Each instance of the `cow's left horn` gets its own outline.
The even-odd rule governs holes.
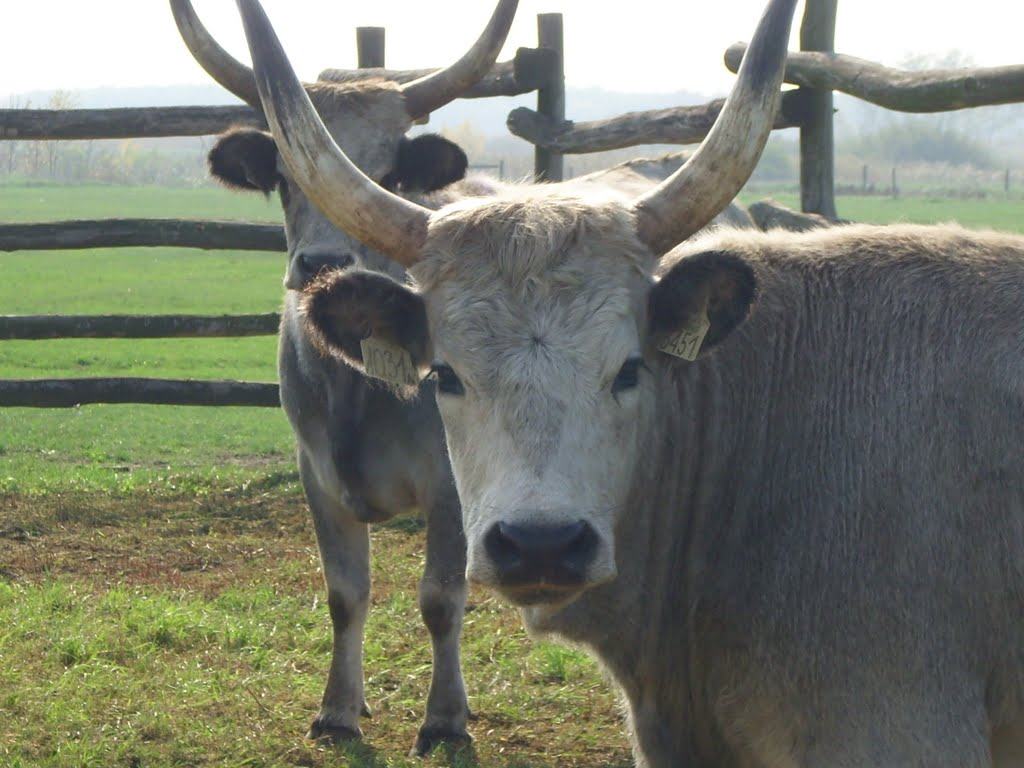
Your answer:
[[[210,76],[224,88],[256,109],[261,109],[260,99],[252,70],[234,58],[218,44],[199,19],[189,0],[170,0],[170,5],[174,19],[184,42],[196,60]]]
[[[749,178],[757,164],[772,128],[778,106],[792,18],[797,0],[771,0],[759,23],[744,57],[734,86],[712,129],[688,162],[670,177],[634,202],[638,237],[657,254],[663,254],[710,222],[737,194]]]
[[[425,239],[429,211],[388,192],[364,175],[339,148],[322,122],[292,67],[258,0],[237,0],[254,66],[255,79],[266,117],[281,156],[301,189],[332,223],[352,236],[405,266],[414,262]]]
[[[416,119],[451,102],[488,73],[504,44],[518,6],[518,0],[499,0],[497,5],[484,31],[471,48],[458,60],[449,66],[406,84],[402,88],[409,114]]]

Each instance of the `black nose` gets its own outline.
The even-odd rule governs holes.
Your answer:
[[[497,570],[501,584],[526,586],[544,584],[567,586],[584,583],[587,569],[596,555],[599,535],[587,521],[580,520],[574,523],[560,526],[540,525],[519,525],[502,522],[495,523],[485,536],[484,545],[487,554]]]
[[[350,266],[355,262],[352,254],[341,254],[333,252],[321,252],[309,251],[298,254],[297,258],[306,282],[312,279],[325,270],[340,269]]]

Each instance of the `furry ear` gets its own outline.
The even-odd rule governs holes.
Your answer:
[[[405,394],[411,394],[430,365],[426,312],[424,302],[418,294],[380,273],[355,269],[327,271],[306,288],[302,300],[302,312],[307,333],[314,345],[324,353],[340,357],[350,365],[369,375],[387,380]],[[377,365],[383,359],[394,375],[389,375]],[[368,350],[379,356],[376,361],[363,359]]]
[[[652,286],[648,300],[649,334],[655,346],[662,349],[683,342],[692,346],[684,356],[669,348],[670,353],[692,360],[717,345],[745,320],[756,296],[756,278],[750,265],[734,253],[710,251],[683,258],[677,263]]]
[[[222,134],[208,154],[208,163],[211,174],[227,186],[238,189],[260,191],[268,195],[276,188],[281,178],[277,168],[277,148],[270,134],[253,129],[236,128]]]
[[[401,189],[407,191],[433,192],[464,178],[469,162],[464,151],[456,144],[438,134],[425,134],[412,139],[403,138],[400,144],[395,169],[381,180],[381,186],[390,189]]]

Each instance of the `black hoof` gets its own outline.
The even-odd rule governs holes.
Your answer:
[[[306,740],[329,744],[343,744],[360,740],[363,734],[360,729],[323,723],[315,719],[306,735]]]
[[[473,739],[466,731],[456,732],[445,729],[424,727],[420,729],[414,745],[410,752],[411,757],[425,757],[436,747],[443,745],[453,751],[471,744]]]

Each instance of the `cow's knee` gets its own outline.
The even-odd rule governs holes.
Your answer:
[[[445,636],[461,627],[461,621],[465,600],[465,581],[457,578],[445,583],[430,579],[422,579],[419,588],[419,602],[422,619],[429,632],[435,636]]]
[[[370,591],[368,585],[364,586],[347,585],[343,587],[328,587],[328,607],[334,630],[336,634],[341,633],[353,626],[361,627],[365,620],[369,605]]]

